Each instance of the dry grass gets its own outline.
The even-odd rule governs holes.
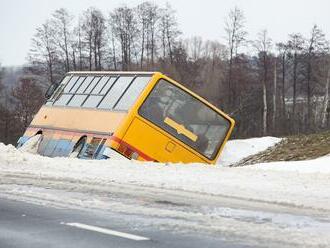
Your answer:
[[[236,165],[236,166],[240,166],[258,163],[262,162],[283,161],[296,161],[301,160],[312,159],[330,154],[330,131],[325,132],[307,135],[300,135],[290,136],[286,138],[276,146],[256,155],[247,158]]]

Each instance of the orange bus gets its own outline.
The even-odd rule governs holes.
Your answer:
[[[68,72],[59,84],[51,86],[47,92],[48,100],[40,109],[23,135],[18,141],[18,147],[27,146],[33,144],[38,154],[52,157],[67,156],[88,159],[105,159],[120,154],[127,158],[145,161],[172,162],[180,162],[187,163],[194,162],[215,164],[234,127],[234,120],[213,105],[172,79],[159,72]]]

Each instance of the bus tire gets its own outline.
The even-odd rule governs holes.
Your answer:
[[[25,143],[24,142],[20,148],[19,146],[19,150],[24,152],[28,152],[33,154],[37,154],[38,152],[39,146],[41,142],[43,139],[43,134],[38,132],[38,133],[33,136],[31,136]]]
[[[79,140],[74,146],[72,150],[69,155],[70,158],[79,158],[80,154],[84,147],[87,139],[87,137],[85,136],[79,139]]]

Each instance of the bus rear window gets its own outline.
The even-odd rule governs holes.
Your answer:
[[[230,127],[230,122],[217,112],[199,100],[180,88],[170,83],[163,79],[161,79],[156,85],[145,101],[139,109],[139,114],[156,125],[209,159],[214,159]]]

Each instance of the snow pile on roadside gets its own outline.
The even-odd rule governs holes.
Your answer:
[[[262,163],[260,164],[252,165],[251,168],[255,168],[265,170],[277,171],[286,172],[295,172],[303,174],[306,173],[311,173],[330,174],[330,156],[328,155],[323,157],[322,157],[312,160],[297,161],[285,162]]]
[[[217,163],[222,166],[229,166],[239,162],[243,159],[261,152],[264,151],[280,142],[283,139],[274,137],[260,137],[262,138],[239,139],[235,140],[231,140],[227,142],[221,155]]]
[[[84,182],[98,185],[105,185],[115,183],[171,189],[234,197],[245,199],[292,205],[296,206],[330,210],[330,173],[329,169],[330,163],[330,156],[308,161],[290,162],[280,162],[243,167],[232,168],[212,166],[201,164],[178,164],[144,163],[134,161],[108,160],[82,160],[66,158],[49,158],[22,152],[11,146],[0,145],[0,180],[8,175],[24,175],[40,180],[44,178],[51,178],[64,183],[68,180],[76,182]],[[292,165],[294,169],[287,169]]]

